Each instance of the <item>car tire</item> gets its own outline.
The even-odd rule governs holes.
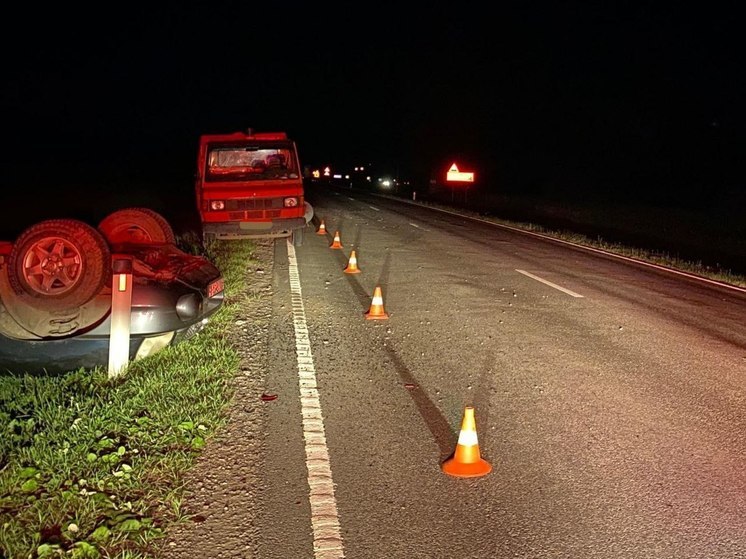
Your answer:
[[[122,244],[150,244],[157,243],[176,244],[176,239],[173,230],[167,220],[157,212],[147,208],[126,208],[111,213],[99,223],[98,229],[112,246]]]
[[[13,246],[8,263],[8,280],[12,289],[21,299],[24,304],[44,311],[56,311],[78,307],[88,302],[98,294],[111,276],[111,254],[106,241],[97,230],[85,223],[74,219],[54,219],[40,222],[29,227],[20,234]]]

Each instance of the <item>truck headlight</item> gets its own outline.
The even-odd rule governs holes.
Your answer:
[[[216,211],[224,210],[225,208],[225,202],[222,200],[214,200],[210,201],[210,209]]]
[[[298,198],[294,197],[289,197],[291,198],[285,198],[284,201],[284,207],[297,207],[299,202]]]

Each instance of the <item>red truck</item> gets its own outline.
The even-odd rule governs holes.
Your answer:
[[[302,244],[304,230],[313,217],[313,208],[304,198],[304,185],[296,145],[284,132],[267,132],[257,133],[250,129],[246,131],[223,134],[205,134],[200,137],[195,186],[197,207],[200,215],[203,239],[207,242],[217,239],[267,238],[291,237],[295,245]]]

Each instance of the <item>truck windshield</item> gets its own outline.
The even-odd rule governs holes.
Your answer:
[[[265,180],[278,178],[295,179],[299,177],[298,165],[292,149],[277,147],[248,147],[244,146],[232,147],[221,146],[208,149],[207,164],[205,180],[209,182],[216,182],[258,180]]]

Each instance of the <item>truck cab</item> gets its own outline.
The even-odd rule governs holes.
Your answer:
[[[250,129],[246,131],[223,134],[205,134],[200,137],[195,184],[196,200],[201,222],[203,239],[207,242],[218,239],[269,238],[292,237],[294,244],[301,245],[304,230],[313,216],[313,207],[305,201],[303,179],[296,144],[283,132],[268,132],[256,133]]]

